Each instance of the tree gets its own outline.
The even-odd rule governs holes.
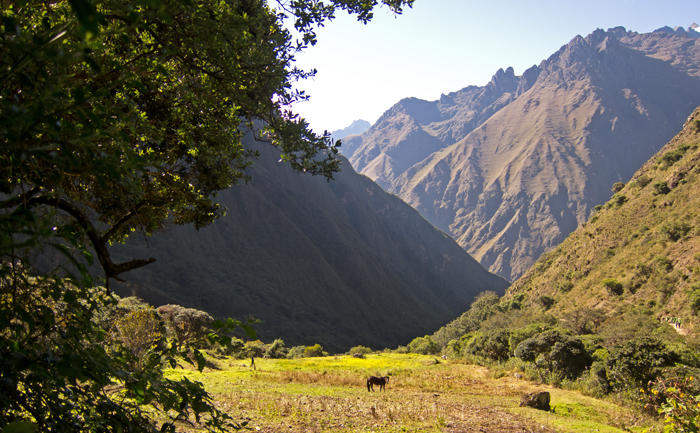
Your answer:
[[[174,381],[163,377],[161,365],[175,366],[180,358],[203,368],[204,358],[193,340],[183,345],[162,339],[152,352],[139,345],[140,364],[123,344],[104,345],[105,333],[96,317],[115,303],[109,292],[109,280],[121,280],[124,273],[155,261],[151,258],[137,258],[120,264],[112,261],[108,247],[133,235],[149,236],[171,223],[204,227],[226,212],[213,201],[218,192],[246,179],[245,170],[256,156],[240,144],[244,134],[269,142],[296,171],[332,177],[339,169],[337,146],[326,132],[316,135],[293,111],[293,105],[308,96],[292,89],[294,81],[314,75],[294,67],[294,55],[316,42],[315,29],[333,18],[337,10],[347,10],[365,23],[378,5],[385,4],[398,14],[414,0],[294,0],[223,0],[215,3],[202,0],[57,0],[43,3],[35,0],[3,3],[0,46],[0,234],[0,429],[70,431],[175,431],[175,421],[199,422],[202,428],[219,431],[242,427],[217,410],[200,384],[186,380]],[[59,268],[39,271],[30,259],[48,247],[66,256],[67,263]],[[229,320],[212,324],[216,331],[196,338],[223,343],[230,342],[227,332],[244,323]],[[96,278],[87,269],[95,260],[101,266],[106,289],[93,288]],[[297,42],[282,23],[290,18],[300,36]],[[120,399],[111,398],[115,389],[120,389]],[[155,412],[139,408],[148,404]]]

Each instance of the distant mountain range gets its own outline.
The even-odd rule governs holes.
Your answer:
[[[344,128],[333,131],[331,135],[333,142],[340,140],[348,136],[360,134],[364,132],[370,128],[371,124],[365,120],[359,119],[356,120],[350,125]],[[341,152],[343,150],[341,145]]]
[[[401,197],[437,227],[454,237],[458,243],[490,270],[512,281],[523,274],[543,252],[553,249],[590,216],[595,206],[608,200],[613,183],[625,181],[679,130],[690,113],[700,104],[700,39],[691,37],[694,28],[639,34],[620,27],[606,31],[597,30],[585,38],[578,36],[543,62],[516,76],[512,68],[498,71],[485,87],[470,86],[431,102],[411,98],[402,100],[386,112],[368,131],[345,140],[344,151],[357,171],[372,178],[385,189]]]
[[[344,351],[359,344],[378,349],[406,344],[419,335],[427,334],[460,315],[480,292],[490,289],[504,295],[508,284],[504,279],[489,273],[451,238],[434,227],[400,199],[384,191],[367,177],[357,174],[346,160],[335,181],[293,173],[289,166],[278,162],[279,156],[270,145],[250,143],[250,147],[258,145],[261,155],[251,172],[253,179],[249,184],[236,186],[222,193],[219,201],[228,208],[226,216],[198,232],[190,227],[175,227],[148,240],[115,247],[115,259],[155,257],[157,262],[123,276],[129,281],[114,290],[122,296],[137,295],[155,306],[172,303],[204,310],[215,316],[242,318],[251,315],[263,321],[257,328],[259,337],[268,342],[281,337],[288,346],[320,344],[328,351]]]

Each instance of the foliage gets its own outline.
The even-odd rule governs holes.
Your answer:
[[[182,342],[199,338],[209,332],[208,328],[214,320],[209,314],[203,311],[191,308],[187,308],[171,304],[158,307],[157,312],[165,320],[168,325],[168,329],[176,336],[177,340]]]
[[[560,373],[569,378],[575,378],[587,367],[591,365],[592,360],[586,351],[583,343],[579,338],[573,337],[560,330],[549,330],[523,341],[516,347],[515,356],[526,361],[536,362],[537,366],[556,373]]]
[[[214,201],[218,192],[246,179],[245,171],[255,155],[240,144],[246,133],[273,144],[294,170],[331,177],[339,170],[337,143],[331,143],[329,133],[316,134],[292,110],[292,105],[307,96],[292,90],[292,82],[314,75],[294,68],[294,56],[315,41],[315,29],[331,19],[337,9],[347,10],[366,23],[378,3],[347,0],[276,2],[277,10],[264,1],[140,1],[61,0],[49,2],[12,2],[3,6],[0,39],[0,139],[3,148],[0,163],[0,428],[32,425],[43,431],[175,431],[175,421],[197,423],[210,432],[244,427],[217,409],[200,383],[164,378],[162,367],[188,361],[201,371],[206,360],[199,348],[214,344],[231,345],[233,329],[243,327],[253,337],[250,326],[234,320],[216,321],[197,315],[180,321],[169,315],[177,339],[158,334],[152,312],[125,313],[116,323],[117,338],[110,338],[100,315],[118,302],[109,293],[109,280],[120,280],[123,273],[152,263],[155,259],[133,259],[119,264],[111,259],[110,246],[135,234],[147,237],[172,223],[203,227],[226,212]],[[29,260],[48,247],[60,253],[67,262],[59,269],[38,271]],[[86,267],[96,262],[101,266],[106,288],[92,289],[95,280]],[[281,21],[290,16],[303,41],[295,43]],[[396,13],[413,0],[383,0]]]
[[[292,359],[304,357],[304,352],[306,348],[306,346],[295,346],[290,349],[286,356],[288,359]]]
[[[623,285],[617,280],[612,278],[607,278],[602,281],[602,283],[612,295],[620,295],[623,293],[624,289]]]
[[[636,184],[641,188],[643,188],[647,186],[653,179],[646,175],[640,175],[636,180]]]
[[[372,353],[372,351],[370,348],[366,347],[359,345],[361,346],[356,346],[350,349],[348,352],[349,355],[353,355],[357,354],[364,355]]]
[[[264,355],[270,358],[285,358],[287,354],[287,350],[285,347],[284,341],[281,339],[275,339],[270,345],[265,348]]]
[[[663,367],[672,366],[676,360],[677,356],[667,348],[664,343],[652,337],[640,337],[615,346],[611,351],[606,361],[606,366],[608,377],[612,386],[618,390],[639,388],[649,392],[650,383],[654,382],[661,373]]]
[[[478,333],[469,343],[465,349],[465,353],[476,355],[496,361],[503,361],[509,358],[509,345],[510,331],[506,329],[495,329],[482,333]]]
[[[538,299],[538,303],[546,310],[550,309],[555,303],[555,299],[550,296],[546,295],[541,295]]]
[[[669,240],[673,241],[677,241],[685,236],[692,230],[693,226],[688,223],[684,221],[667,221],[659,227],[659,233],[665,235]]]
[[[149,411],[166,420],[159,429],[173,432],[175,420],[200,422],[209,431],[222,431],[243,426],[215,408],[201,384],[187,380],[170,380],[163,376],[162,365],[176,366],[179,360],[189,363],[201,370],[206,360],[202,353],[187,342],[175,344],[154,332],[153,311],[135,309],[136,315],[126,314],[117,338],[109,338],[109,333],[99,326],[99,314],[116,307],[118,300],[100,290],[84,288],[67,279],[55,277],[30,277],[18,266],[11,267],[6,264],[0,267],[0,325],[3,330],[0,348],[0,367],[3,379],[0,383],[0,427],[19,422],[30,423],[39,430],[66,431],[150,431],[153,427],[141,406],[147,405]],[[230,320],[213,324],[219,330],[205,337],[208,341],[226,343],[226,334],[241,324]],[[129,330],[136,331],[137,340]]]
[[[668,186],[666,181],[658,181],[653,184],[654,192],[655,195],[664,195],[669,193],[670,192],[670,188]]]
[[[137,358],[142,359],[147,350],[151,348],[161,337],[161,321],[155,310],[137,310],[129,313],[114,322],[116,336],[125,348],[129,349]]]
[[[658,160],[662,166],[667,168],[671,166],[682,158],[690,147],[686,144],[684,144],[679,146],[675,149],[667,152],[662,155]]]
[[[324,356],[323,350],[321,346],[318,344],[314,344],[316,345],[305,347],[303,355],[305,358],[314,357],[319,357]]]
[[[696,375],[686,375],[682,377],[677,377],[667,385],[665,381],[657,381],[656,386],[652,390],[652,395],[662,395],[665,401],[658,406],[658,413],[664,417],[664,432],[698,432],[700,428],[700,394],[697,390],[697,384],[698,380]],[[696,388],[693,390],[688,388]]]
[[[617,193],[622,190],[625,186],[626,185],[622,182],[617,182],[613,184],[612,191],[613,193]]]
[[[409,343],[408,348],[411,353],[422,354],[422,355],[431,354],[436,354],[439,350],[437,345],[430,336],[426,336],[422,337],[418,337],[413,340]]]

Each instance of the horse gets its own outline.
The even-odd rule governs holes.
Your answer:
[[[373,391],[373,385],[379,385],[380,389],[380,391],[385,390],[385,384],[389,382],[389,378],[388,376],[380,377],[370,376],[367,380],[367,387],[368,391]]]

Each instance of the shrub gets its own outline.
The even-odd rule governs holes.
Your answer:
[[[637,177],[636,184],[641,188],[643,188],[647,186],[652,180],[649,176],[645,175],[643,175],[638,178]]]
[[[550,296],[544,295],[543,295],[538,298],[538,303],[546,310],[550,309],[555,303],[555,299]]]
[[[117,337],[122,343],[126,347],[137,357],[141,359],[147,350],[151,348],[156,341],[162,336],[160,331],[161,321],[154,309],[139,309],[126,314],[115,322]]]
[[[669,193],[670,192],[670,188],[668,186],[666,181],[659,181],[653,184],[654,190],[654,195],[664,195]]]
[[[480,333],[466,346],[466,353],[479,356],[493,360],[503,361],[509,358],[509,343],[510,331],[506,329],[494,329],[484,333]]]
[[[700,310],[700,292],[696,291],[692,292],[689,296],[689,307],[690,307],[693,314],[697,315],[699,310]]]
[[[667,222],[662,225],[659,229],[659,233],[665,235],[669,240],[673,241],[677,241],[686,235],[692,230],[693,226],[685,222],[677,222]]]
[[[602,284],[606,287],[609,292],[610,293],[614,295],[620,295],[623,293],[624,289],[623,285],[618,281],[615,279],[611,278],[607,278],[602,281]]]
[[[673,268],[673,264],[672,263],[667,257],[663,256],[658,256],[657,255],[656,260],[661,270],[665,270],[665,271],[669,272],[674,269]]]
[[[679,161],[685,154],[690,147],[687,145],[681,145],[675,150],[664,153],[659,159],[659,163],[664,167],[668,167],[672,166],[675,162]]]
[[[613,193],[617,193],[622,190],[625,186],[626,185],[622,182],[617,182],[613,184],[612,191]]]
[[[548,370],[553,373],[561,374],[570,379],[577,377],[587,367],[591,365],[592,359],[588,354],[582,341],[558,330],[550,330],[539,334],[520,343],[516,348],[515,356],[529,362],[537,361],[537,366]]]
[[[366,347],[359,345],[361,346],[356,346],[350,349],[348,352],[349,355],[359,354],[364,355],[372,353],[372,351],[370,348]]]
[[[437,345],[430,336],[427,335],[423,337],[418,337],[409,343],[408,348],[411,353],[424,354],[422,355],[431,354],[435,354],[439,351]]]
[[[273,358],[282,358],[286,357],[287,351],[285,347],[284,341],[281,339],[275,339],[272,343],[265,348],[264,355]]]
[[[668,349],[664,343],[652,337],[640,337],[615,346],[611,351],[605,363],[608,377],[613,388],[618,390],[637,389],[643,389],[649,392],[650,383],[654,382],[660,375],[663,367],[672,366],[677,359],[677,355]]]
[[[628,201],[628,199],[625,195],[621,194],[616,194],[612,196],[612,202],[615,207],[619,207],[621,206]]]
[[[319,343],[314,345],[305,347],[303,354],[304,358],[313,357],[319,357],[323,356],[323,352],[322,345],[321,347]]]
[[[306,348],[305,346],[295,346],[290,349],[286,357],[289,359],[293,359],[300,358],[304,356],[304,352]]]

